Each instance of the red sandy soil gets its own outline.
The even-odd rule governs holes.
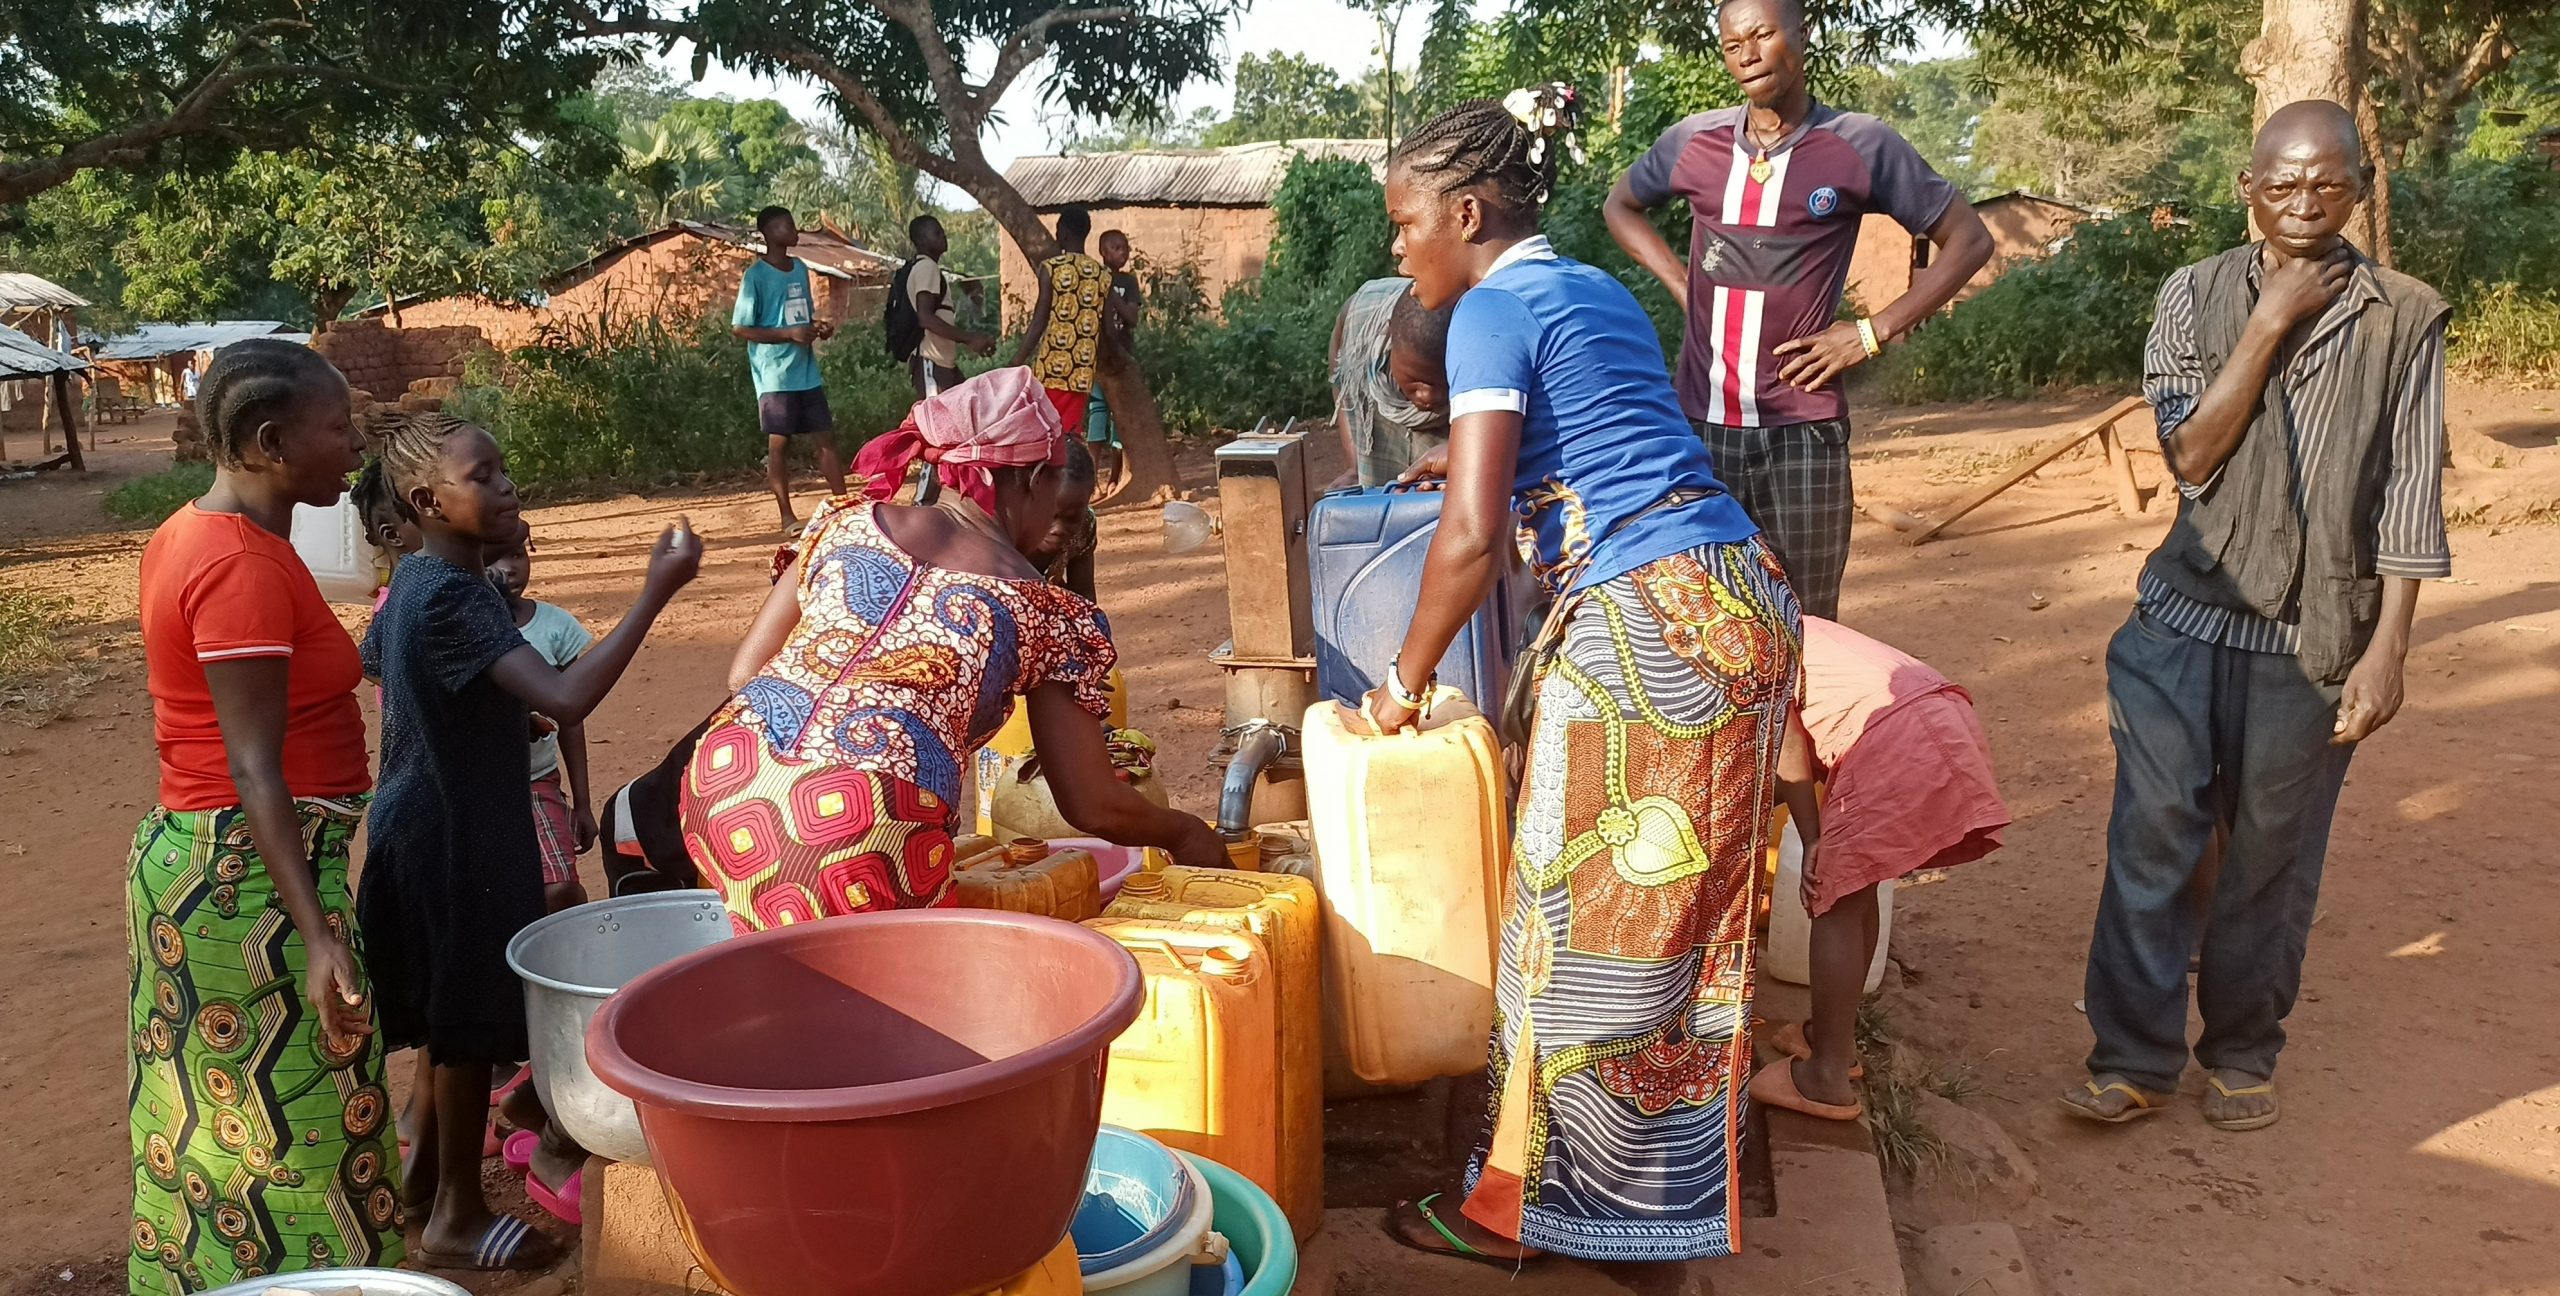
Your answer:
[[[2177,1291],[2510,1294],[2560,1291],[2560,1047],[2551,1028],[2560,964],[2544,953],[2560,902],[2545,884],[2560,812],[2542,772],[2560,765],[2560,527],[2515,521],[2456,529],[2457,577],[2423,596],[2402,716],[2358,760],[2341,813],[2285,1070],[2285,1121],[2256,1135],[2217,1135],[2186,1108],[2126,1130],[2067,1126],[2051,1098],[2078,1075],[2088,1031],[2075,1011],[2112,779],[2100,662],[2166,512],[2117,517],[2094,452],[2073,454],[1916,550],[1888,526],[1860,521],[1844,619],[1923,656],[1974,692],[2018,820],[2003,853],[1904,896],[1894,943],[1928,1010],[1902,1027],[1943,1061],[1971,1069],[1987,1110],[2028,1150],[2044,1195],[2012,1213],[2048,1291],[2099,1296]],[[114,483],[165,464],[167,417],[107,431],[91,474],[0,484],[0,582],[67,597],[68,709],[32,728],[0,709],[0,861],[16,884],[0,934],[0,1086],[10,1113],[0,1143],[0,1292],[117,1292],[129,1191],[123,1097],[126,998],[121,879],[131,831],[155,792],[150,717],[134,625],[135,572],[144,533],[108,522],[97,502]],[[710,541],[702,578],[667,616],[589,730],[597,789],[609,791],[721,700],[724,668],[778,542],[768,499],[730,489],[621,497],[536,510],[535,593],[604,627],[635,591],[649,537],[679,511]],[[1221,684],[1205,656],[1226,630],[1222,555],[1163,555],[1150,509],[1107,515],[1100,581],[1133,689],[1133,722],[1158,740],[1176,804],[1210,810]],[[1861,497],[1877,510],[1933,515],[2104,398],[1871,412],[1860,418]],[[2549,514],[2560,394],[2458,386],[2452,405],[2474,462],[2449,490],[2490,518]],[[1196,453],[1185,465],[1205,501],[1209,464]]]

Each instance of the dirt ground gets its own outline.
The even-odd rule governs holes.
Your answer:
[[[2068,1127],[2051,1103],[2089,1044],[2076,1008],[2111,783],[2100,661],[2167,513],[2117,517],[2094,452],[2072,455],[1916,550],[1888,525],[1860,520],[1844,619],[1922,656],[1972,690],[1990,732],[2017,823],[2000,855],[1903,895],[1893,942],[1912,983],[1892,1004],[1905,1037],[1977,1078],[1976,1099],[2029,1153],[2043,1194],[2011,1211],[2047,1291],[2095,1296],[2176,1291],[2495,1294],[2560,1293],[2560,1046],[2551,1028],[2560,964],[2544,952],[2560,904],[2545,882],[2560,807],[2537,772],[2560,765],[2560,528],[2548,524],[2560,454],[2560,394],[2457,386],[2451,414],[2470,448],[2455,480],[2457,577],[2422,596],[2404,713],[2358,759],[2339,818],[2284,1078],[2286,1120],[2262,1134],[2216,1135],[2188,1109],[2121,1131]],[[117,1291],[129,1187],[124,1126],[122,860],[156,776],[132,605],[142,533],[108,523],[97,502],[115,482],[166,464],[166,417],[107,432],[89,474],[0,484],[0,583],[67,597],[66,671],[0,702],[0,860],[20,888],[0,924],[0,1220],[0,1293]],[[536,510],[536,594],[604,627],[635,592],[648,536],[683,511],[711,545],[702,578],[671,611],[589,729],[597,789],[610,790],[720,701],[724,669],[776,542],[768,500],[738,489],[624,497]],[[1220,551],[1165,556],[1151,510],[1106,516],[1100,582],[1133,689],[1133,722],[1158,740],[1176,804],[1211,809],[1221,685],[1204,654],[1224,636],[1225,580]],[[1869,410],[1860,416],[1860,496],[1878,515],[1933,515],[2105,398],[1993,406]],[[1196,454],[1186,464],[1205,500],[1209,466]],[[2146,483],[2160,480],[2157,458],[2136,459]]]

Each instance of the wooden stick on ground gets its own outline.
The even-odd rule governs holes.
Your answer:
[[[1905,536],[1904,544],[1915,547],[1932,539],[1944,529],[2055,460],[2090,437],[2110,433],[2117,422],[2134,411],[2145,407],[2146,403],[2141,396],[2123,399],[2089,423],[2038,448],[2018,466],[1962,501],[1945,516]]]

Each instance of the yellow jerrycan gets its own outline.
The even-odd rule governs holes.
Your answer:
[[[1365,1083],[1398,1087],[1482,1069],[1492,1025],[1500,908],[1508,865],[1508,816],[1499,741],[1488,721],[1455,690],[1440,688],[1418,731],[1376,735],[1357,714],[1327,699],[1307,709],[1302,732],[1311,824],[1327,926],[1327,999],[1336,1009],[1350,1068]]]
[[[1275,873],[1244,873],[1173,866],[1129,878],[1103,917],[1168,922],[1206,931],[1249,933],[1263,944],[1276,982],[1274,1008],[1277,1023],[1279,1176],[1276,1182],[1255,1181],[1283,1208],[1299,1238],[1312,1238],[1323,1224],[1323,1085],[1321,917],[1313,884],[1307,878]]]
[[[1077,922],[1096,917],[1100,911],[1099,864],[1091,853],[1082,849],[1052,850],[1046,841],[1018,838],[999,850],[963,860],[953,871],[955,902],[959,907],[1022,912]]]
[[[1276,1021],[1278,980],[1269,954],[1258,938],[1241,931],[1222,931],[1148,919],[1100,918],[1086,924],[1119,942],[1138,962],[1145,984],[1145,1001],[1138,1019],[1113,1042],[1106,1068],[1102,1121],[1145,1133],[1168,1146],[1215,1160],[1262,1186],[1280,1182],[1279,1063]]]

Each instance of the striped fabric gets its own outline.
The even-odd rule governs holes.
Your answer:
[[[1768,294],[1767,290],[1714,286],[1708,312],[1714,349],[1709,371],[1710,383],[1708,423],[1760,426],[1758,364],[1763,351],[1763,330]],[[1773,228],[1777,225],[1788,169],[1797,151],[1787,148],[1768,155],[1769,176],[1764,182],[1749,175],[1753,158],[1737,134],[1718,219],[1728,226]]]
[[[1560,651],[1540,678],[1505,905],[1488,1131],[1469,1169],[1468,1219],[1538,1249],[1596,1261],[1673,1261],[1731,1254],[1737,1248],[1742,1177],[1737,1173],[1752,1055],[1748,1025],[1754,978],[1751,935],[1776,761],[1800,659],[1799,611],[1766,545],[1756,538],[1673,554],[1598,585],[1571,610]]]
[[[2374,536],[2375,568],[2381,576],[2431,580],[2451,574],[2451,556],[2441,508],[2441,468],[2445,450],[2443,329],[2430,331],[2411,360],[2385,446],[2389,470]],[[2382,299],[2369,268],[2359,266],[2341,296],[2317,322],[2305,342],[2288,350],[2269,386],[2284,406],[2297,482],[2297,509],[2328,437],[2345,434],[2365,412],[2345,409],[2352,371],[2347,362],[2366,306]],[[2145,355],[2145,389],[2164,445],[2192,413],[2211,379],[2198,346],[2194,266],[2178,269],[2163,283]],[[2137,605],[2170,629],[2199,640],[2256,652],[2293,654],[2299,646],[2295,623],[2203,603],[2171,589],[2145,572],[2138,586]],[[2179,490],[2191,499],[2213,489],[2220,470],[2200,486],[2178,481]],[[2248,276],[2254,293],[2262,270],[2253,260]]]

